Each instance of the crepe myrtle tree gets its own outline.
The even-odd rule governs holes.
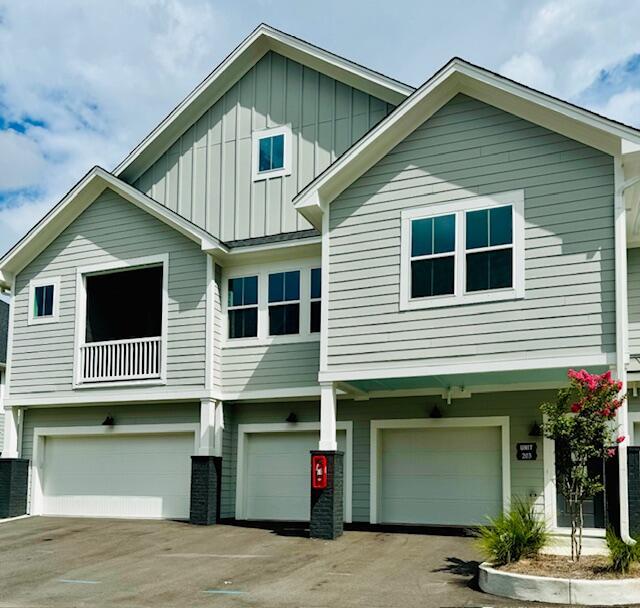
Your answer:
[[[599,475],[589,473],[588,462],[596,458],[605,460],[616,455],[615,445],[623,442],[625,438],[617,435],[617,428],[614,423],[616,412],[626,397],[621,395],[622,383],[612,378],[610,371],[597,375],[583,370],[577,371],[570,368],[568,372],[569,386],[560,390],[555,401],[542,404],[541,410],[545,417],[543,428],[544,435],[555,442],[556,466],[556,487],[565,498],[571,521],[571,555],[573,561],[580,561],[584,521],[583,514],[584,503],[603,490],[604,486]]]

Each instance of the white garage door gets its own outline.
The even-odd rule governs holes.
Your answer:
[[[381,469],[379,494],[381,514],[379,521],[389,523],[448,525],[466,525],[486,523],[486,516],[496,516],[502,511],[501,434],[500,428],[463,428],[443,429],[386,429],[381,432]]]
[[[318,431],[304,432],[255,433],[247,435],[245,458],[245,518],[262,520],[308,521],[310,516],[310,451],[317,449],[319,435]],[[346,441],[344,431],[337,431],[338,450],[345,451]]]
[[[194,442],[193,434],[91,436],[81,437],[46,437],[43,476],[43,513],[50,515],[113,517],[170,518],[184,519],[189,518],[190,473]]]

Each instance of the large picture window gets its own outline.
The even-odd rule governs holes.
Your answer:
[[[402,310],[524,297],[524,199],[522,190],[485,197],[480,197],[447,203],[439,203],[425,208],[406,210],[402,215],[401,304]]]

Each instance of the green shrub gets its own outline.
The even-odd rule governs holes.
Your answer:
[[[636,562],[640,562],[640,543],[637,542],[634,546],[626,543],[616,534],[612,528],[608,528],[606,534],[606,540],[609,552],[609,566],[612,571],[622,574],[627,574],[632,563]]]
[[[488,524],[479,528],[478,535],[478,543],[484,554],[496,565],[502,565],[517,561],[522,558],[535,557],[546,543],[548,539],[545,523],[538,518],[534,512],[532,504],[518,499],[514,499],[511,510],[494,519],[490,518]]]

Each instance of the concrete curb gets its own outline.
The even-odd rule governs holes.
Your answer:
[[[640,579],[591,580],[554,578],[505,572],[493,568],[486,562],[479,566],[479,587],[486,593],[512,599],[571,605],[602,606],[632,605],[640,602]]]

